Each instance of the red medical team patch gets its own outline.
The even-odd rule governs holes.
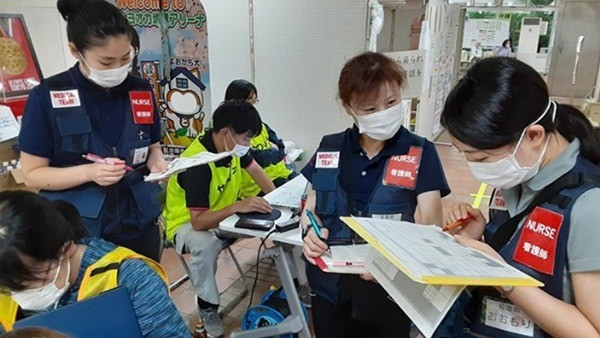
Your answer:
[[[563,215],[540,207],[536,207],[526,220],[523,226],[517,247],[513,257],[514,260],[537,271],[550,275],[554,275],[555,255],[560,231],[563,221]]]
[[[408,153],[404,155],[397,155],[393,156],[387,161],[383,183],[385,185],[395,186],[408,189],[414,189],[416,185],[416,181],[421,160],[422,148],[414,146],[410,148]]]
[[[130,91],[129,93],[133,116],[135,124],[154,124],[154,105],[152,97],[151,92],[147,91]]]

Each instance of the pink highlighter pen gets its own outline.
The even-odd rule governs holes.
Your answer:
[[[90,153],[82,155],[83,158],[89,161],[94,162],[109,164],[115,164],[110,161],[104,158],[93,154]],[[126,165],[125,168],[126,171],[131,171],[134,169],[131,167]]]

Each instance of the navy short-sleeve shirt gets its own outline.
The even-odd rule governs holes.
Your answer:
[[[147,90],[153,92],[148,81],[129,75],[123,83],[113,88],[103,88],[93,83],[82,74],[79,68],[79,63],[68,70],[78,87],[80,100],[84,103],[91,122],[92,128],[109,146],[116,146],[119,142],[126,119],[126,114],[132,114],[129,90]],[[49,91],[45,86],[39,85],[30,92],[24,112],[19,140],[20,150],[33,155],[50,159],[53,157],[55,140],[51,125],[52,108]],[[160,120],[156,106],[154,112],[154,123],[151,127],[151,143],[159,142],[161,138]]]
[[[363,209],[376,186],[380,183],[388,160],[392,155],[406,154],[411,146],[410,141],[411,133],[403,127],[387,142],[379,154],[369,160],[359,142],[358,128],[355,126],[345,132],[345,138],[341,145],[345,153],[349,150],[351,155],[352,171],[340,171],[340,184],[343,190],[353,192],[354,201],[359,209]],[[439,191],[442,197],[448,195],[450,191],[438,154],[432,142],[425,139],[415,189],[416,196],[429,191]],[[306,177],[308,181],[312,183],[312,176],[315,170],[315,154],[302,170],[302,174]]]

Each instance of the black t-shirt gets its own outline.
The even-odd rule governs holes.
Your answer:
[[[197,209],[202,210],[209,209],[210,205],[209,195],[210,193],[210,183],[212,178],[212,174],[209,165],[207,164],[190,168],[184,172],[178,174],[178,183],[185,192],[186,204],[187,208],[192,209]],[[218,153],[213,140],[211,132],[207,132],[200,140],[203,146],[210,152]],[[247,168],[253,161],[252,155],[247,154],[240,158],[242,168]],[[227,157],[214,163],[218,167],[226,167],[230,166],[232,158]]]

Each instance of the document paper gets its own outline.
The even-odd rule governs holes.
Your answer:
[[[465,287],[466,286],[438,285],[429,285],[416,282],[407,276],[376,250],[372,250],[366,260],[365,265],[369,271],[413,322],[425,337],[431,337],[442,320],[450,309]]]
[[[519,286],[542,286],[543,284],[506,263],[502,263],[480,251],[461,245],[450,235],[442,231],[439,227],[422,225],[406,222],[366,218],[356,218],[342,217],[342,220],[398,268],[415,281],[426,284],[438,285]]]
[[[315,259],[315,261],[320,269],[326,272],[332,273],[355,274],[363,274],[368,272],[365,266],[365,261],[370,251],[372,250],[370,244],[362,244],[358,245],[352,245],[332,246],[330,247],[331,253],[331,257],[324,255]]]
[[[281,186],[267,194],[263,197],[273,206],[283,207],[288,208],[299,208],[301,201],[301,197],[305,190],[307,182],[306,178],[302,175],[298,175],[298,176]]]
[[[231,155],[233,152],[210,153],[212,152],[203,152],[194,156],[182,158],[182,157],[177,158],[170,162],[166,171],[158,173],[152,173],[148,175],[145,179],[146,182],[152,181],[156,181],[164,179],[184,171],[192,167],[207,164],[211,162],[215,162]]]
[[[543,284],[505,263],[501,263],[481,252],[461,245],[451,236],[437,227],[380,219],[343,217],[342,220],[374,247],[364,263],[366,267],[426,337],[430,337],[463,290],[468,285],[492,285],[539,286]]]

